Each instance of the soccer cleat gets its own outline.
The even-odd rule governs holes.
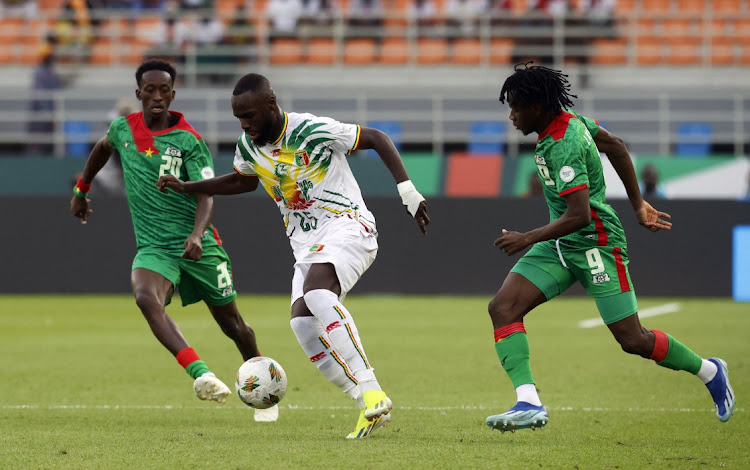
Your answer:
[[[364,417],[364,410],[361,410],[355,430],[347,435],[346,439],[359,439],[368,437],[377,429],[384,426],[389,423],[391,418],[390,413],[387,413],[378,417],[373,420],[369,421]]]
[[[365,407],[363,413],[365,420],[372,421],[381,416],[387,414],[392,410],[393,406],[392,402],[382,390],[371,390],[363,393],[362,397],[364,401]]]
[[[212,373],[206,373],[194,380],[194,389],[196,396],[202,400],[211,400],[220,403],[225,403],[227,397],[231,395],[232,393],[228,387]]]
[[[257,422],[274,422],[278,420],[279,414],[279,409],[277,404],[271,407],[264,409],[255,409],[254,414],[254,420]]]
[[[719,358],[709,358],[708,360],[716,365],[718,370],[714,378],[706,384],[715,404],[716,413],[719,420],[725,422],[731,418],[736,401],[734,393],[728,378],[728,370],[726,362]]]
[[[492,429],[498,429],[503,433],[506,431],[514,432],[519,429],[530,428],[534,430],[537,428],[543,428],[549,421],[548,413],[544,405],[536,406],[526,402],[519,401],[506,412],[498,415],[493,415],[486,418],[486,424]]]

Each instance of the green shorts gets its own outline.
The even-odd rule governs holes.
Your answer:
[[[542,291],[549,301],[566,290],[576,282],[580,282],[587,294],[594,297],[601,316],[606,325],[623,319],[637,312],[637,302],[627,267],[629,262],[626,249],[613,246],[573,247],[569,245],[557,244],[555,239],[537,243],[518,261],[511,271],[520,274],[530,281]]]
[[[144,248],[140,249],[133,260],[132,269],[142,268],[159,273],[172,283],[180,294],[183,306],[202,301],[214,306],[220,306],[228,304],[233,301],[236,297],[231,274],[231,263],[227,254],[221,245],[204,248],[202,258],[198,261],[181,258],[179,253],[171,253],[163,249],[151,248]],[[170,297],[165,304],[172,302]]]

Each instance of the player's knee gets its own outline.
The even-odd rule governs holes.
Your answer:
[[[145,316],[149,316],[163,309],[163,304],[154,293],[143,290],[134,291],[135,300],[136,304],[141,310]]]
[[[496,327],[503,326],[517,321],[516,315],[514,307],[516,303],[513,298],[504,295],[498,294],[490,302],[488,306],[488,312]]]

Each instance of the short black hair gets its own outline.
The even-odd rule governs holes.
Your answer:
[[[271,92],[271,88],[270,81],[264,76],[259,74],[252,73],[245,75],[238,80],[233,91],[233,95],[237,96],[249,91],[254,93],[261,92]]]
[[[140,88],[140,83],[144,74],[149,71],[154,70],[159,70],[169,73],[173,86],[177,76],[177,72],[173,65],[165,61],[157,59],[151,59],[143,62],[138,68],[135,74],[137,84]]]
[[[521,106],[529,106],[538,103],[543,110],[554,114],[560,113],[563,108],[573,107],[572,99],[578,96],[570,94],[570,84],[567,79],[568,76],[559,71],[542,66],[530,66],[533,62],[526,63],[518,64],[514,67],[514,74],[507,78],[502,87],[499,101],[505,103],[507,97],[512,96],[513,101]]]

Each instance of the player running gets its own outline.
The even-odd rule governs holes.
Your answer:
[[[672,229],[668,214],[656,210],[642,199],[631,160],[623,141],[599,126],[597,122],[567,110],[572,105],[569,82],[561,72],[543,67],[520,64],[501,89],[500,102],[508,101],[511,110],[509,118],[524,135],[538,133],[535,159],[550,214],[550,224],[524,233],[504,230],[494,244],[509,257],[533,245],[516,263],[489,305],[489,312],[495,332],[496,353],[517,391],[517,403],[504,413],[487,417],[486,425],[501,431],[541,427],[548,423],[548,413],[538,396],[529,361],[529,344],[523,322],[524,316],[537,306],[559,295],[576,282],[580,282],[588,294],[593,296],[601,317],[625,352],[654,360],[660,366],[697,375],[706,385],[714,401],[718,418],[723,422],[730,420],[735,404],[734,393],[729,383],[726,363],[718,358],[703,359],[671,336],[663,332],[644,328],[639,321],[636,298],[629,274],[625,233],[616,212],[605,201],[605,184],[599,150],[607,154],[625,187],[639,223],[653,232]]]
[[[338,122],[330,118],[281,111],[269,82],[264,76],[249,73],[236,83],[231,102],[234,114],[245,132],[238,140],[234,161],[234,173],[203,181],[183,182],[168,174],[157,181],[160,188],[169,188],[182,193],[237,194],[255,190],[260,182],[279,207],[295,258],[291,300],[292,317],[290,325],[305,353],[325,377],[358,403],[360,412],[355,430],[346,437],[352,439],[368,437],[374,430],[389,422],[392,403],[380,386],[368,359],[355,323],[342,301],[375,259],[378,249],[375,219],[364,203],[359,187],[346,160],[346,155],[357,149],[375,149],[394,177],[404,205],[425,234],[428,221],[425,201],[408,178],[401,159],[390,138],[379,130]]]
[[[201,180],[214,177],[212,158],[206,144],[182,114],[168,110],[175,96],[174,85],[177,71],[167,62],[150,60],[141,64],[135,75],[137,83],[136,98],[142,102],[142,111],[114,119],[108,133],[97,142],[91,152],[81,178],[75,186],[70,211],[85,224],[92,211],[87,194],[95,177],[116,149],[121,156],[127,197],[138,249],[132,265],[131,283],[136,302],[156,337],[176,358],[194,380],[194,391],[199,398],[224,403],[231,390],[210,371],[206,364],[188,344],[177,325],[165,311],[175,290],[179,290],[184,306],[203,300],[224,333],[233,340],[245,360],[259,355],[254,332],[241,316],[235,302],[236,295],[231,276],[231,263],[222,245],[217,230],[209,223],[214,202],[209,195],[162,194],[153,184],[159,176],[169,174],[182,180]],[[262,420],[275,420],[276,409],[259,413]]]

